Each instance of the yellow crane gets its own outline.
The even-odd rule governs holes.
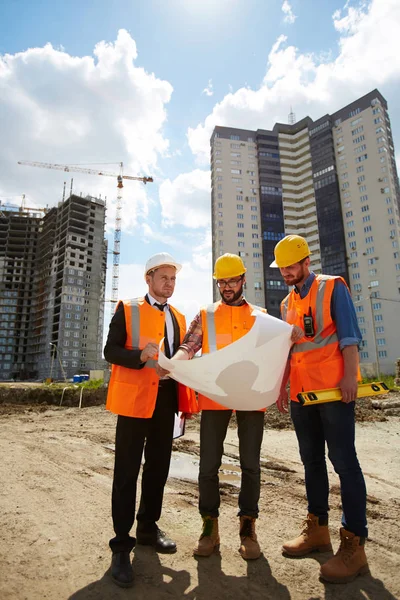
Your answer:
[[[118,174],[101,170],[83,167],[76,165],[66,165],[32,161],[18,161],[18,164],[28,166],[57,170],[68,172],[74,172],[93,175],[98,175],[117,178],[117,186],[118,190],[114,234],[113,261],[112,286],[111,303],[116,304],[118,297],[119,272],[120,250],[121,230],[122,196],[123,180],[140,181],[145,184],[153,182],[153,177],[148,177],[132,176],[123,174],[123,162],[117,163],[120,169]]]

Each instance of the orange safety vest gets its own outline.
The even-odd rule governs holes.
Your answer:
[[[297,393],[337,387],[344,374],[344,363],[337,334],[336,325],[331,316],[331,301],[335,280],[339,279],[347,286],[346,282],[341,277],[322,275],[317,274],[306,297],[302,299],[298,293],[293,289],[281,304],[282,319],[288,323],[304,328],[303,319],[304,315],[308,315],[311,307],[315,334],[313,338],[304,337],[293,346],[290,361],[290,400],[297,401]]]
[[[244,336],[253,326],[255,319],[251,314],[254,309],[267,312],[265,309],[246,303],[240,306],[230,306],[220,301],[200,309],[202,328],[202,354],[218,351]],[[200,394],[198,396],[199,410],[229,410],[228,408]]]
[[[156,358],[147,361],[142,369],[132,369],[113,364],[108,390],[106,409],[116,414],[130,417],[145,418],[151,418],[155,408],[158,391],[159,378],[155,372]],[[125,348],[130,349],[143,349],[149,342],[159,344],[164,335],[165,312],[152,307],[143,297],[123,302],[127,336]],[[190,413],[197,412],[196,399],[193,391],[185,386],[178,384],[178,403],[179,411]],[[185,317],[173,307],[169,305],[179,325],[181,344],[186,331],[186,324]]]

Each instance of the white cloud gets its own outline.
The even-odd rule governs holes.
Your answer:
[[[233,93],[228,93],[198,127],[188,129],[188,143],[200,164],[209,163],[209,140],[215,125],[253,129],[262,128],[271,129],[275,122],[287,122],[287,116],[292,105],[298,120],[307,115],[316,118],[336,110],[373,89],[384,85],[388,88],[394,86],[393,98],[397,99],[400,89],[400,70],[398,33],[400,28],[400,3],[396,0],[372,0],[368,6],[362,4],[359,8],[345,7],[343,16],[339,11],[333,15],[333,25],[340,34],[338,56],[334,59],[311,53],[302,53],[293,46],[286,46],[286,36],[279,36],[269,55],[267,70],[261,86],[256,90],[242,88]],[[397,107],[391,106],[392,118]]]
[[[202,94],[204,94],[208,96],[213,96],[214,93],[213,88],[212,80],[210,79],[209,79],[207,87],[203,89]]]
[[[179,224],[192,229],[196,229],[209,226],[211,218],[210,207],[211,184],[209,171],[197,169],[191,172],[178,175],[173,181],[168,179],[162,183],[159,190],[163,221],[165,226],[170,226]]]
[[[172,235],[168,235],[163,231],[158,230],[154,225],[152,226],[148,223],[142,223],[141,227],[142,231],[141,240],[145,243],[149,243],[155,241],[161,242],[162,243],[173,248],[180,248],[184,245],[182,240]]]
[[[288,0],[284,0],[283,4],[282,5],[282,10],[285,15],[284,20],[285,23],[292,24],[294,23],[297,17],[298,16],[294,15],[293,10]]]
[[[69,189],[70,178],[74,177],[74,188],[78,193],[108,196],[108,222],[113,224],[115,211],[116,181],[110,178],[59,172],[18,166],[17,160],[32,160],[65,164],[102,163],[124,161],[126,174],[156,174],[158,157],[168,154],[169,143],[162,133],[166,117],[166,106],[172,94],[172,86],[137,65],[137,50],[135,42],[127,31],[120,30],[114,43],[100,42],[94,47],[93,56],[75,57],[48,44],[41,48],[32,48],[20,53],[0,55],[0,126],[2,142],[0,146],[0,196],[25,192],[32,203],[52,205],[61,200],[63,180]],[[146,216],[148,202],[145,187],[126,181],[124,193],[124,227],[126,231],[135,225],[138,216]],[[106,170],[118,172],[118,164],[101,166]]]

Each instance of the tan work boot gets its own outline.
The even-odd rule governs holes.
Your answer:
[[[336,583],[346,583],[352,581],[359,575],[369,573],[369,568],[365,552],[364,543],[364,538],[361,538],[341,527],[340,532],[341,543],[338,550],[334,557],[321,566],[320,573],[321,578],[329,582]]]
[[[246,560],[253,560],[259,558],[261,552],[260,548],[255,531],[255,523],[256,519],[248,516],[240,516],[240,534],[241,544],[239,550],[242,557]]]
[[[315,551],[323,552],[332,551],[329,530],[327,525],[319,525],[319,518],[309,512],[303,524],[303,530],[299,536],[285,543],[282,547],[284,553],[291,556],[304,556]]]
[[[208,557],[215,551],[219,551],[220,542],[218,524],[218,518],[214,518],[209,516],[203,516],[203,529],[200,537],[193,551],[193,555]]]

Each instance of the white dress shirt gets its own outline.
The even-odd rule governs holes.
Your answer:
[[[164,305],[164,310],[166,322],[166,326],[168,342],[170,350],[172,355],[174,351],[174,328],[169,306],[167,302]],[[152,297],[149,292],[147,295],[152,306],[155,304],[162,304]]]

